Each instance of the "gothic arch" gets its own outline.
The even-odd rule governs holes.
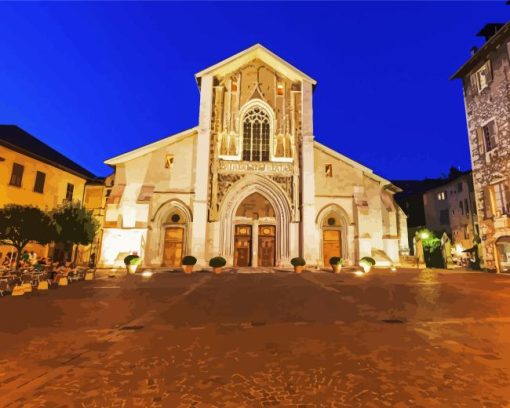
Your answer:
[[[289,201],[285,193],[280,186],[271,180],[259,175],[249,175],[235,183],[229,190],[225,196],[220,209],[220,253],[231,261],[234,250],[234,219],[238,208],[245,198],[254,193],[259,193],[267,199],[275,211],[277,244],[276,245],[276,264],[288,261],[290,253],[290,237],[291,207]]]
[[[159,206],[150,221],[148,237],[148,245],[150,249],[151,259],[151,264],[157,264],[161,265],[163,262],[163,257],[165,234],[165,229],[172,226],[182,228],[183,230],[183,250],[184,254],[189,253],[191,242],[191,224],[193,220],[191,211],[187,205],[182,201],[177,199],[170,199]],[[178,214],[181,218],[178,220],[173,220],[169,217],[174,213]]]
[[[316,225],[320,232],[320,244],[319,248],[320,252],[320,259],[323,259],[324,255],[324,230],[331,229],[339,230],[341,233],[341,245],[342,257],[345,258],[349,257],[349,242],[353,239],[349,235],[349,226],[351,223],[347,212],[338,204],[331,203],[324,206],[318,213],[316,219]],[[328,218],[332,217],[338,220],[338,225],[330,226],[328,224]]]
[[[263,100],[258,98],[251,100],[244,104],[239,113],[239,126],[238,128],[240,132],[239,145],[239,150],[240,158],[244,160],[245,146],[245,122],[246,116],[253,112],[253,110],[260,109],[262,116],[267,116],[269,127],[269,133],[267,142],[268,146],[268,155],[267,160],[254,160],[257,161],[272,161],[274,153],[273,151],[274,135],[275,125],[276,121],[274,112],[270,105]],[[261,126],[260,137],[263,138],[263,131]],[[249,148],[253,150],[253,146]],[[262,156],[262,151],[260,153]]]

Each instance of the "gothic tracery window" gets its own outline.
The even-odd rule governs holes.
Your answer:
[[[258,106],[255,106],[246,113],[243,118],[243,160],[248,161],[268,161],[270,156],[269,152],[270,148],[270,118],[267,112],[262,108]]]

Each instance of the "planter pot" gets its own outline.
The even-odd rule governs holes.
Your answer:
[[[371,272],[370,271],[372,267],[372,265],[362,264],[361,266],[363,269],[365,273]]]
[[[182,266],[184,273],[189,274],[193,272],[193,265],[182,265]]]
[[[333,271],[335,273],[340,273],[342,268],[342,265],[332,265]]]
[[[222,269],[224,268],[221,267],[213,267],[213,269],[212,269],[214,274],[220,274],[222,273]]]
[[[127,265],[127,269],[128,273],[134,274],[135,273],[136,273],[138,266],[139,265]]]
[[[295,273],[302,273],[302,272],[304,268],[304,266],[294,266],[294,269]]]

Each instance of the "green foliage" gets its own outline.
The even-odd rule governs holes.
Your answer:
[[[226,261],[223,257],[217,256],[219,257],[214,257],[210,259],[209,264],[209,266],[215,268],[223,267],[226,265]]]
[[[371,257],[366,256],[366,257],[361,258],[359,262],[360,262],[360,264],[364,263],[373,266],[376,264],[376,261]]]
[[[182,259],[182,265],[191,266],[191,265],[195,265],[197,263],[197,259],[193,256],[188,256],[190,255],[186,256]]]
[[[433,232],[428,229],[424,228],[419,230],[416,232],[417,236],[421,241],[424,249],[429,252],[432,252],[441,246],[441,239],[437,237],[437,235]]]
[[[55,224],[48,214],[34,206],[26,206],[11,204],[0,209],[0,244],[15,246],[19,254],[30,241],[35,241],[44,245],[54,240],[55,236]]]
[[[296,258],[292,258],[290,262],[294,267],[299,266],[305,266],[306,264],[306,262],[304,258],[300,257],[294,257]]]
[[[56,240],[60,242],[67,242],[75,244],[87,245],[92,243],[95,237],[96,232],[99,227],[97,220],[93,217],[92,212],[87,210],[78,203],[66,203],[52,212],[52,216],[57,227],[57,235]]]
[[[139,265],[141,261],[141,259],[138,255],[134,255],[133,254],[126,256],[124,259],[124,263],[126,266],[129,265]]]
[[[343,259],[339,257],[331,257],[329,261],[330,265],[333,266],[338,265],[342,266],[343,264]]]

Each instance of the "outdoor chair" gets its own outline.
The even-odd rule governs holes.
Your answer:
[[[20,296],[24,295],[25,292],[22,286],[17,284],[18,285],[15,285],[12,291],[11,295],[14,296]]]
[[[2,297],[6,295],[4,294],[11,291],[7,281],[3,280],[4,281],[0,281],[0,294]]]
[[[85,276],[85,280],[93,280],[94,278],[95,273],[95,269],[88,269],[86,272]]]
[[[59,286],[68,286],[69,281],[68,280],[67,276],[66,276],[63,274],[58,274],[56,278],[57,284]]]

